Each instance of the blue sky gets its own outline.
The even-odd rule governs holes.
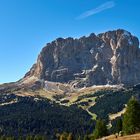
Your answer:
[[[29,70],[33,63],[36,62],[37,57],[40,51],[45,44],[59,37],[78,37],[89,34],[93,32],[97,34],[106,31],[121,28],[125,29],[131,32],[140,38],[140,16],[139,14],[140,0],[110,0],[112,1],[104,0],[0,0],[0,83],[15,81],[23,77],[25,73]]]

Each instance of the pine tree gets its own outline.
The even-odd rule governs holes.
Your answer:
[[[103,120],[97,120],[94,132],[93,136],[94,134],[94,139],[100,138],[104,136],[107,136],[108,132],[107,134],[107,128]]]
[[[139,132],[140,130],[140,104],[134,97],[130,99],[127,105],[126,111],[123,118],[123,132],[125,135],[129,134],[133,134]]]
[[[116,131],[118,134],[121,130],[122,132],[122,119],[121,118],[117,120],[116,125]]]

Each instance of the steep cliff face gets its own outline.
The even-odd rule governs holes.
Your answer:
[[[133,85],[140,82],[140,55],[139,42],[137,38],[130,33],[124,30],[111,31],[97,35],[93,34],[87,37],[82,37],[78,39],[69,38],[63,39],[64,38],[59,38],[52,42],[47,44],[42,50],[38,57],[37,62],[25,76],[22,81],[29,81],[29,79],[38,79],[46,81],[50,81],[64,83],[68,83],[73,86],[80,87],[96,85],[117,84]]]

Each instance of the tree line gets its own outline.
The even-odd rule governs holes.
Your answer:
[[[128,135],[138,133],[140,132],[140,104],[138,100],[136,98],[132,97],[128,102],[127,104],[126,111],[122,117],[118,119],[115,125],[115,132],[113,133],[121,133],[121,135]],[[107,136],[110,134],[109,130],[108,130],[106,122],[104,120],[98,119],[96,122],[95,128],[92,134],[87,134],[83,136],[74,136],[74,134],[70,133],[64,132],[61,134],[57,134],[55,140],[95,140],[102,137]],[[1,135],[0,140],[50,140],[45,136],[37,135],[31,136],[33,135],[27,135],[29,136],[10,137],[2,136]]]

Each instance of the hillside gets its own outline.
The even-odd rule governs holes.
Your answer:
[[[105,137],[99,140],[105,140],[103,139],[108,140],[140,140],[140,134],[133,134],[135,135],[131,135],[125,136],[117,137],[114,135],[110,135],[112,136]]]
[[[105,120],[108,125],[110,132],[114,132],[114,127],[117,119],[123,115],[119,112],[123,111],[128,100],[133,96],[139,98],[140,94],[139,90],[135,87],[128,88],[124,88],[120,86],[98,86],[80,89],[66,93],[65,92],[59,93],[53,89],[48,91],[45,89],[40,89],[36,90],[24,88],[20,89],[20,88],[15,87],[15,89],[7,86],[7,90],[2,91],[0,97],[0,107],[1,113],[0,118],[1,134],[8,135],[13,135],[18,136],[20,128],[20,134],[24,135],[35,134],[47,135],[50,140],[56,138],[57,134],[60,134],[65,131],[70,133],[71,131],[75,136],[81,135],[81,136],[87,133],[92,133],[95,125],[95,121],[97,118],[101,118]],[[116,116],[111,119],[110,120],[110,116]]]

